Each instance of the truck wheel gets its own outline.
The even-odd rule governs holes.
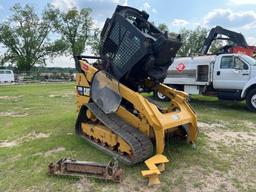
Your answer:
[[[247,95],[246,98],[246,102],[247,106],[249,109],[250,110],[254,112],[256,112],[256,89],[251,90]]]
[[[154,97],[159,100],[162,101],[168,101],[169,100],[168,97],[167,97],[161,93],[159,92],[154,92]]]

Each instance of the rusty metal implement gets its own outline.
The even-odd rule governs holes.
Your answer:
[[[51,175],[75,176],[82,177],[90,177],[108,180],[111,180],[115,182],[121,182],[121,181],[123,177],[123,170],[119,167],[118,162],[117,160],[111,160],[107,165],[101,164],[94,162],[83,161],[79,161],[71,159],[70,159],[65,158],[61,159],[55,163],[53,163],[49,164],[48,169],[48,174]]]

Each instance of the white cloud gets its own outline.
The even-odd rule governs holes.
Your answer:
[[[74,59],[72,57],[68,56],[59,56],[55,57],[55,58],[51,60],[52,59],[49,59],[46,61],[47,67],[69,67],[74,68],[75,66]]]
[[[228,9],[215,9],[207,14],[204,18],[204,25],[208,27],[217,26],[215,25],[220,25],[224,27],[233,28],[244,28],[249,29],[256,28],[256,12],[254,11],[243,11],[239,12]]]
[[[92,16],[95,22],[95,26],[100,27],[102,27],[106,19],[107,18],[111,17],[117,5],[127,6],[128,4],[128,0],[77,0],[77,2],[78,6],[84,8],[84,7],[91,8],[92,10],[91,16]]]
[[[66,11],[74,7],[80,8],[84,8],[84,7],[93,9],[92,10],[92,12],[91,16],[93,17],[94,23],[94,27],[98,27],[99,28],[103,27],[103,25],[107,17],[111,17],[117,5],[127,6],[128,4],[128,0],[52,0],[52,5],[53,5],[63,11]]]
[[[229,0],[230,2],[238,5],[249,5],[256,4],[256,0]]]
[[[153,13],[158,13],[158,12],[154,7],[152,10]]]
[[[154,8],[146,1],[145,0],[141,8],[139,8],[149,13],[151,12],[152,13],[156,14],[159,12]]]
[[[242,28],[246,30],[256,29],[256,21],[251,23],[250,23],[243,26]]]
[[[151,5],[147,2],[146,1],[143,5],[143,10],[146,10],[144,11],[149,12],[151,7]]]
[[[256,37],[254,37],[250,36],[246,38],[247,41],[249,45],[256,45]]]
[[[171,23],[174,27],[175,26],[181,27],[187,25],[189,22],[183,19],[173,19]]]
[[[75,7],[79,7],[76,5],[78,5],[77,0],[53,0],[52,3],[53,6],[60,9],[62,11],[66,11]]]
[[[75,67],[75,63],[73,57],[71,56],[60,55],[62,56],[58,56],[52,59],[48,58],[46,62],[47,67],[68,67],[73,68]],[[86,46],[86,48],[83,54],[81,55],[93,55],[90,47],[88,46]],[[90,63],[93,60],[89,60]]]
[[[99,28],[99,29],[103,28],[105,22],[103,21],[98,20],[94,19],[93,20],[93,28]]]
[[[112,0],[113,3],[125,6],[129,5],[128,4],[128,0]]]

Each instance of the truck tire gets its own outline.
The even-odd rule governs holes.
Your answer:
[[[251,90],[250,90],[246,97],[246,101],[247,107],[248,107],[250,111],[255,112],[256,112],[256,90],[255,88]]]
[[[155,98],[160,101],[167,101],[170,99],[161,93],[159,92],[155,92],[153,93]]]

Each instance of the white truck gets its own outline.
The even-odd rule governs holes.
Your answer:
[[[0,69],[0,83],[9,82],[14,82],[14,74],[12,70],[4,69]]]
[[[239,101],[246,100],[247,105],[250,110],[256,112],[256,60],[246,55],[240,54],[222,54],[220,55],[211,55],[191,57],[176,58],[171,66],[169,67],[167,77],[164,81],[164,84],[177,89],[182,90],[190,94],[215,95],[222,100],[232,100]],[[161,93],[156,91],[155,95],[159,100],[164,100],[167,98]]]

